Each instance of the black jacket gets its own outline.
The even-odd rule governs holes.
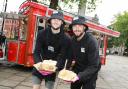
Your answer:
[[[67,57],[66,52],[69,46],[70,46],[70,42],[71,42],[69,38],[63,33],[63,29],[61,29],[60,33],[56,34],[53,34],[50,27],[46,28],[45,30],[43,30],[38,34],[35,48],[34,53],[34,59],[35,63],[41,62],[45,59],[48,60],[50,59],[55,60],[57,61],[57,65],[55,65],[59,68],[57,69],[60,70],[64,67],[65,61]],[[35,67],[33,73],[33,74],[38,76],[38,77],[42,78],[45,77],[39,74],[39,73],[37,74],[38,71],[35,71]],[[54,73],[51,78],[54,76],[55,77]]]
[[[100,63],[99,52],[98,45],[96,39],[92,36],[93,35],[89,33],[85,33],[84,37],[79,41],[77,41],[74,37],[72,42],[73,46],[72,44],[73,53],[72,51],[73,58],[71,59],[75,59],[76,62],[74,68],[73,66],[73,71],[78,74],[79,77],[81,81],[85,81],[92,77],[95,73],[97,73],[100,67]]]

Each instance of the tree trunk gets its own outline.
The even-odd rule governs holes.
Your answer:
[[[85,4],[84,6],[81,7],[83,8],[79,8],[78,11],[78,15],[83,16],[85,16],[86,6]]]
[[[58,5],[58,1],[60,0],[51,0],[50,5],[49,7],[53,9],[57,10]]]
[[[83,3],[81,7],[79,3],[78,15],[83,16],[85,16],[86,8],[86,6],[87,0],[85,0],[84,5]],[[81,1],[80,3],[82,3]]]

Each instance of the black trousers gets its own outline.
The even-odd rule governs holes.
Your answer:
[[[77,81],[73,83],[71,83],[71,89],[82,89],[80,88],[85,89],[95,89],[96,87],[97,74],[98,76],[97,72],[96,74],[86,81],[82,82],[81,81]]]

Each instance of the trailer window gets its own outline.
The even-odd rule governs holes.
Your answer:
[[[18,34],[19,24],[19,20],[15,19],[5,19],[4,23],[4,27],[3,32],[5,35],[7,39],[18,39]]]
[[[25,18],[20,21],[19,36],[19,39],[22,40],[26,40],[27,32],[27,20],[29,19]]]

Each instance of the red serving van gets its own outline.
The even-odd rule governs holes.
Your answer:
[[[33,57],[33,53],[35,46],[36,39],[38,32],[38,27],[41,26],[44,28],[47,26],[47,20],[50,16],[54,10],[44,5],[29,1],[26,1],[20,6],[19,11],[20,14],[11,13],[13,14],[5,13],[3,13],[4,19],[5,17],[4,31],[3,31],[6,36],[6,45],[4,53],[5,59],[6,60],[11,63],[14,63],[30,67],[34,64]],[[97,34],[95,35],[99,43],[100,56],[102,65],[103,64],[105,64],[106,58],[106,53],[107,47],[108,37],[119,37],[120,33],[107,28],[101,25],[96,24],[88,20],[87,24],[91,30],[91,32]],[[69,14],[71,13],[64,12],[64,18],[67,23],[67,27],[69,23],[70,24],[74,16],[75,15]],[[43,23],[41,23],[40,24],[39,19],[43,19]],[[65,32],[71,34],[70,30]]]

